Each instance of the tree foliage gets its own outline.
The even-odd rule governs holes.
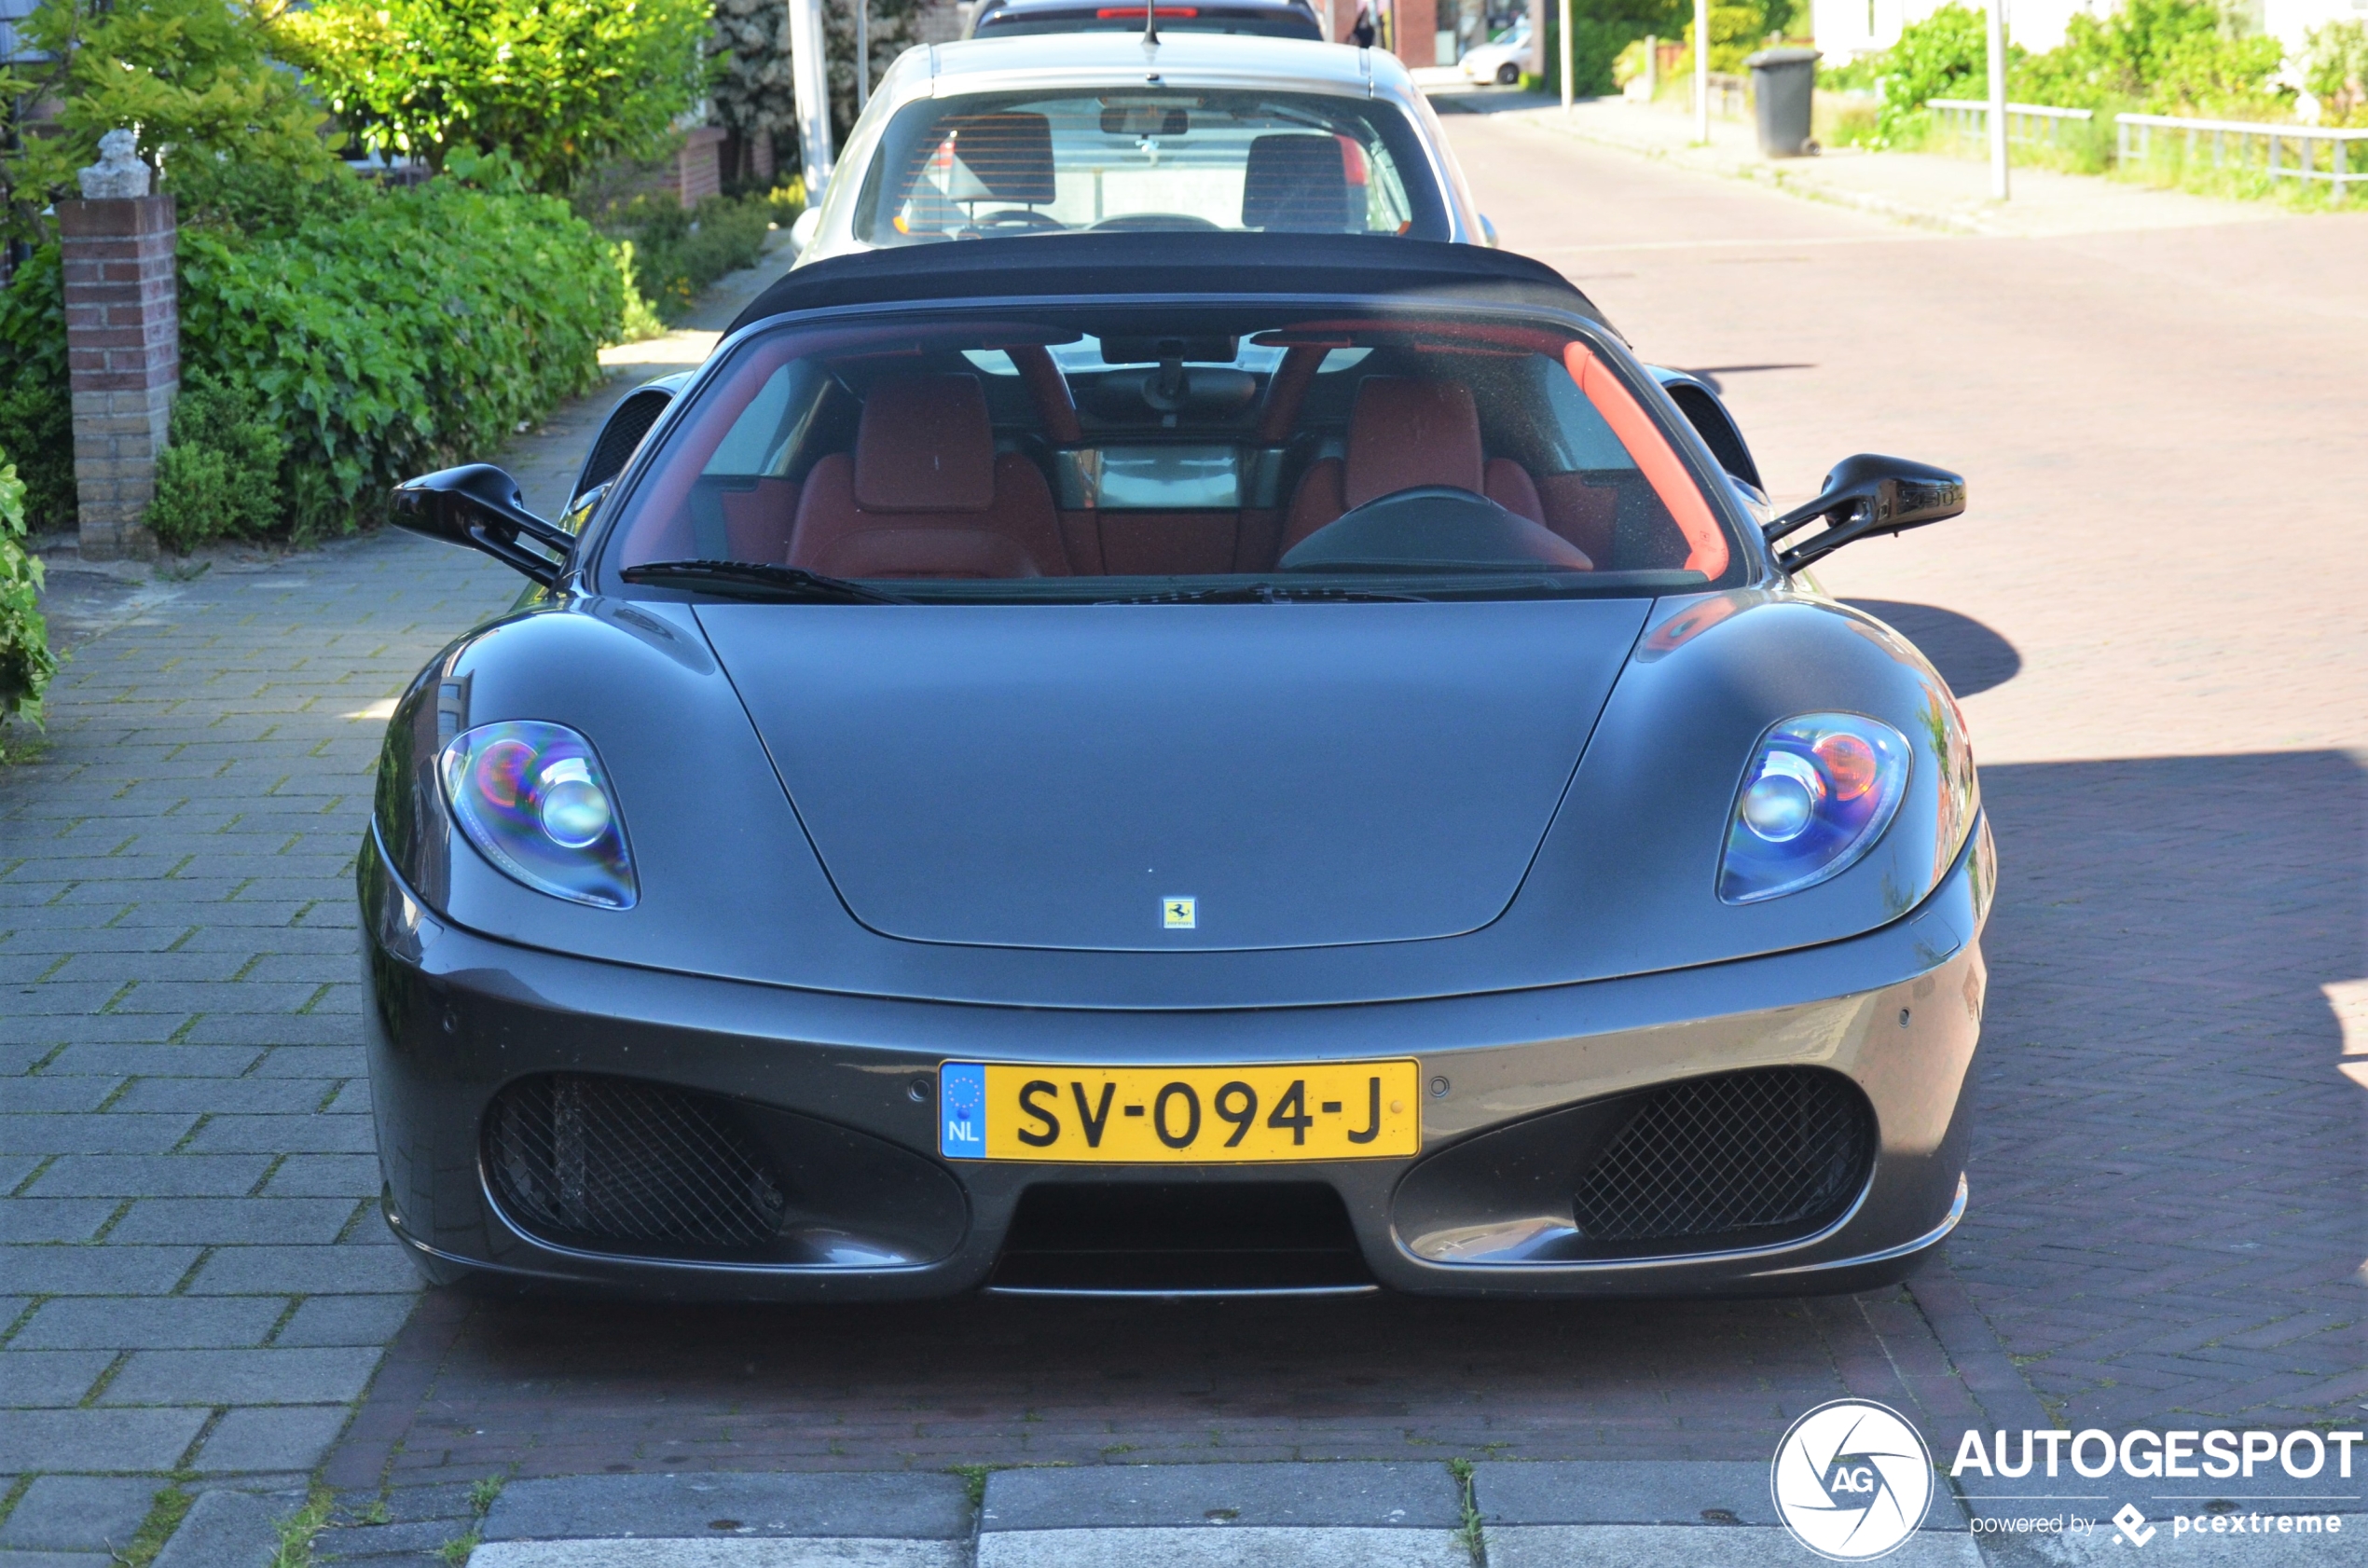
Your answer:
[[[2064,45],[2019,62],[2013,84],[2017,99],[2051,105],[2116,111],[2247,117],[2281,113],[2290,95],[2272,82],[2283,59],[2281,47],[2275,37],[2248,34],[2239,13],[2213,0],[2126,0],[2104,17],[2077,11],[2069,19]]]
[[[171,183],[183,164],[233,158],[248,168],[264,169],[282,186],[309,186],[339,173],[337,159],[320,133],[321,112],[294,75],[274,65],[269,51],[280,0],[44,0],[21,26],[24,41],[49,58],[0,72],[0,101],[57,102],[56,133],[23,137],[18,149],[0,159],[0,193],[7,202],[12,233],[39,235],[39,211],[57,197],[74,194],[76,170],[96,161],[98,137],[118,128],[138,127],[141,155]]]
[[[2304,86],[2319,103],[2321,123],[2331,125],[2368,124],[2368,21],[2334,22],[2309,32],[2304,64]]]
[[[778,0],[713,0],[714,25],[709,46],[716,71],[712,94],[719,121],[749,140],[770,134],[786,156],[796,147],[796,117],[789,8]],[[856,118],[856,0],[825,0],[823,10],[829,64],[834,142],[842,141]],[[921,0],[868,0],[868,48],[872,80],[874,84],[899,53],[918,40],[916,26]]]
[[[316,0],[310,10],[287,13],[279,23],[286,52],[302,64],[347,127],[373,148],[422,158],[439,171],[457,149],[509,152],[541,189],[566,192],[599,162],[662,152],[676,117],[700,100],[708,82],[709,0]]]
[[[1987,18],[1984,12],[1951,1],[1904,30],[1898,42],[1884,54],[1882,68],[1882,104],[1878,120],[1878,135],[1886,142],[1895,142],[1919,132],[1929,118],[1923,105],[1933,98],[1987,98],[1988,90]],[[2016,52],[2009,47],[2010,70]]]

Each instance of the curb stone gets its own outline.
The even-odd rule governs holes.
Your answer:
[[[301,1508],[305,1500],[303,1492],[262,1493],[213,1488],[200,1492],[181,1524],[156,1558],[153,1568],[261,1568],[271,1561],[278,1546],[278,1522]]]

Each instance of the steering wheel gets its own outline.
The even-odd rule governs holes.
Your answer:
[[[1163,231],[1213,232],[1221,230],[1222,225],[1191,214],[1157,213],[1135,213],[1116,215],[1100,220],[1090,226],[1089,232],[1128,232]]]
[[[980,216],[973,216],[966,226],[966,230],[984,232],[1012,231],[1029,232],[1067,231],[1067,226],[1051,215],[1027,209],[1006,209]]]
[[[1426,486],[1399,490],[1352,508],[1286,552],[1276,565],[1283,571],[1431,571],[1530,570],[1590,571],[1590,559],[1559,535],[1477,493],[1455,487]]]

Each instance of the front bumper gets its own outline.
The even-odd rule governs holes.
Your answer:
[[[1965,1093],[1978,1039],[1986,973],[1978,942],[1993,875],[1986,820],[1943,884],[1909,916],[1849,942],[1696,970],[1561,987],[1362,1006],[1188,1012],[987,1008],[807,992],[632,969],[498,942],[443,923],[419,904],[370,841],[361,869],[370,1067],[390,1223],[432,1279],[699,1300],[883,1300],[946,1296],[989,1284],[1023,1192],[1042,1183],[1319,1182],[1336,1190],[1373,1282],[1437,1295],[1795,1294],[1865,1289],[1906,1275],[1951,1229],[1964,1207]],[[483,1152],[487,1110],[506,1084],[544,1073],[615,1075],[730,1098],[766,1125],[775,1147],[806,1146],[805,1220],[826,1233],[902,1240],[806,1251],[790,1261],[629,1257],[537,1238],[503,1211]],[[1287,1062],[1415,1055],[1427,1085],[1420,1157],[1274,1166],[1110,1167],[938,1159],[934,1070],[948,1058],[1068,1064]],[[1849,1204],[1815,1231],[1764,1245],[1628,1247],[1621,1256],[1580,1256],[1554,1243],[1568,1229],[1568,1185],[1538,1201],[1535,1153],[1577,1107],[1706,1074],[1782,1066],[1824,1069],[1854,1083],[1873,1113],[1872,1162]]]

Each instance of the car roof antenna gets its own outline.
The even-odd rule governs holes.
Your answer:
[[[1161,41],[1156,25],[1156,0],[1146,0],[1146,25],[1141,43],[1147,49],[1157,48]]]

